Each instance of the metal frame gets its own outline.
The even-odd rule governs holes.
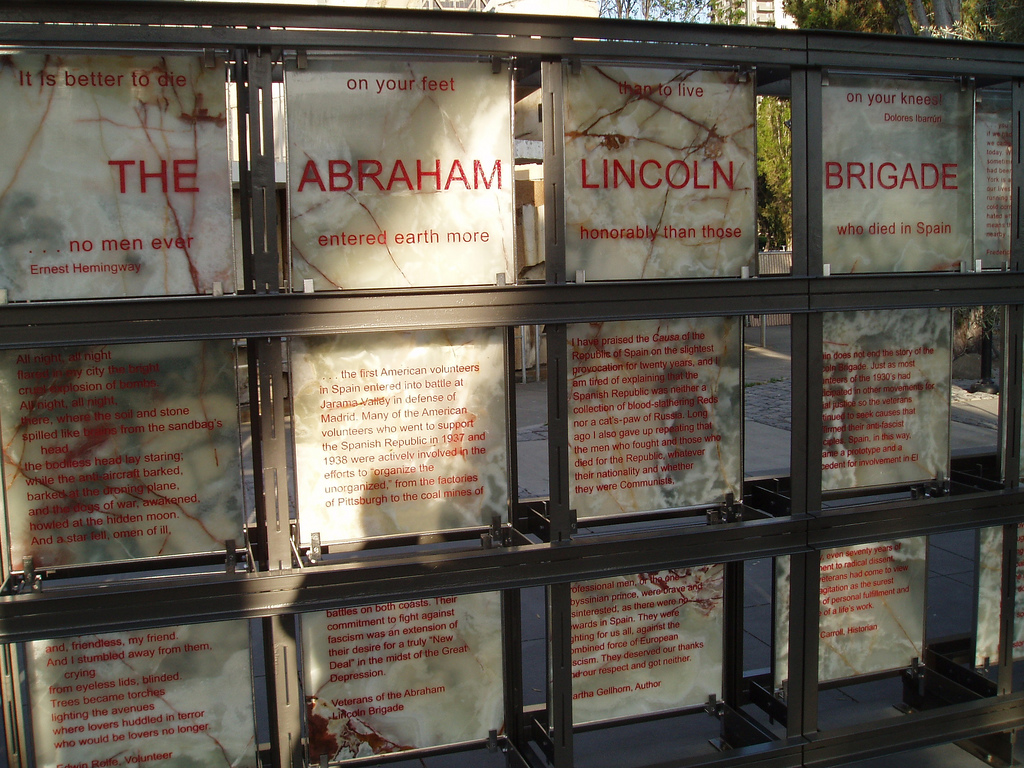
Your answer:
[[[0,640],[7,644],[85,633],[234,618],[262,622],[272,742],[263,759],[280,768],[303,766],[301,697],[297,673],[297,613],[401,598],[499,590],[503,592],[507,729],[501,740],[511,766],[540,765],[543,753],[555,768],[573,767],[570,583],[615,574],[717,562],[727,564],[725,702],[716,710],[725,731],[746,732],[742,709],[754,698],[742,662],[743,561],[791,555],[791,676],[787,700],[770,702],[787,720],[776,741],[659,765],[760,766],[834,765],[875,755],[997,734],[1024,726],[1024,694],[1013,691],[1011,662],[999,665],[997,695],[852,729],[818,732],[817,627],[819,550],[856,542],[1001,525],[1008,535],[1024,517],[1024,492],[1019,487],[1024,309],[1024,47],[847,34],[582,19],[221,3],[18,1],[0,7],[0,46],[122,51],[159,49],[216,50],[229,57],[240,106],[239,135],[245,289],[237,296],[46,302],[0,305],[0,348],[218,338],[245,339],[253,403],[257,520],[250,542],[257,566],[250,572],[141,576],[94,586],[45,581],[43,590],[0,597]],[[283,55],[308,49],[342,52],[513,57],[540,71],[545,119],[546,284],[293,295],[282,288],[269,92]],[[387,546],[309,566],[296,556],[288,513],[284,390],[286,340],[289,336],[454,327],[503,327],[547,325],[551,498],[521,503],[514,489],[516,458],[511,450],[509,522],[479,533],[489,546],[468,540],[389,553]],[[779,277],[577,284],[565,272],[561,110],[563,68],[582,57],[651,63],[667,61],[748,67],[793,103],[794,250],[792,275]],[[779,313],[792,314],[793,400],[790,477],[771,484],[747,483],[743,503],[772,502],[761,518],[705,524],[703,517],[670,516],[626,532],[605,530],[578,536],[569,494],[565,328],[569,322]],[[1014,119],[1012,257],[1006,270],[980,273],[822,276],[821,82],[828,69],[974,77],[978,83],[1011,82]],[[1001,485],[958,485],[958,495],[893,500],[824,510],[820,488],[822,312],[900,306],[1007,306],[1006,446],[1000,449]],[[523,708],[519,590],[544,586],[548,597],[549,698],[543,711]],[[1015,547],[1005,545],[1002,641],[1010,641]],[[8,644],[2,659],[5,702],[18,693]],[[509,392],[506,419],[514,435],[514,393]],[[8,739],[22,736],[5,710]]]

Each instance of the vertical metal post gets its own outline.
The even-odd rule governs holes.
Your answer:
[[[542,121],[545,222],[545,248],[546,282],[550,284],[562,284],[566,282],[564,214],[564,171],[563,65],[560,60],[542,62],[541,68],[542,82]]]
[[[268,49],[255,49],[238,65],[239,135],[239,174],[241,191],[244,291],[248,293],[277,293],[280,289],[280,261],[278,251],[277,214],[272,97],[272,52]],[[255,497],[258,541],[254,542],[260,571],[286,571],[292,569],[292,549],[287,477],[287,446],[285,430],[283,344],[279,338],[248,339],[247,349],[252,426]],[[267,693],[271,735],[272,763],[277,768],[299,768],[303,765],[301,696],[299,689],[295,616],[272,616],[262,620],[267,672]]]
[[[724,565],[724,635],[723,698],[725,703],[736,710],[743,704],[743,677],[744,669],[743,646],[744,580],[744,562],[731,562]]]
[[[524,711],[522,649],[522,607],[521,594],[518,589],[502,591],[503,628],[502,632],[503,652],[503,663],[505,727],[506,734],[513,747],[521,754],[527,754],[527,735]]]
[[[791,328],[792,366],[791,511],[795,515],[819,512],[821,506],[822,316],[801,314],[792,316]],[[821,232],[821,152],[822,146],[821,71],[796,69],[792,73],[793,174],[793,275],[821,276],[823,260]],[[791,556],[788,732],[791,737],[809,734],[817,729],[818,688],[817,683],[819,588],[819,555],[812,552]]]
[[[274,57],[270,49],[258,48],[250,51],[244,67],[239,68],[243,76],[237,84],[239,109],[239,172],[241,191],[243,254],[243,269],[246,293],[277,293],[280,289],[280,260],[278,248],[278,224],[274,148],[273,103],[273,69]]]
[[[1018,524],[1007,524],[1002,527],[1001,599],[1000,604],[999,639],[999,663],[997,673],[997,685],[1000,696],[1011,693],[1013,684],[1013,657],[1014,627],[1016,611],[1017,586],[1016,581]]]
[[[268,704],[271,734],[272,765],[276,768],[303,768],[302,717],[303,702],[299,686],[298,659],[298,648],[295,617],[290,615],[280,615],[263,618],[263,628],[265,657],[269,662],[267,672]]]
[[[565,324],[547,328],[548,386],[549,494],[550,542],[568,541],[574,532],[575,524],[575,513],[570,509],[569,494],[570,472],[570,459],[567,366],[567,333]]]
[[[548,662],[549,683],[548,704],[548,723],[552,745],[552,763],[555,768],[574,768],[573,740],[571,641],[571,584],[559,583],[547,587]]]

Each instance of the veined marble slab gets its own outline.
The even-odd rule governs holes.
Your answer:
[[[828,549],[821,552],[818,664],[818,682],[823,682],[907,667],[914,658],[921,658],[924,643],[927,570],[927,537],[915,537]],[[775,598],[775,686],[780,687],[789,677],[789,596],[790,558],[776,558]]]
[[[503,728],[503,694],[500,595],[494,592],[451,597],[419,599],[302,614],[301,621],[305,696],[311,760],[315,765],[323,754],[332,762],[488,738],[489,731]]]
[[[0,436],[3,442],[4,499],[12,561],[31,555],[37,567],[92,563],[224,550],[226,540],[243,541],[242,487],[234,343],[221,340],[0,351],[0,389],[9,395],[0,404]]]
[[[976,665],[998,664],[1000,657],[999,647],[1000,615],[1002,603],[1002,563],[1003,532],[1001,527],[987,527],[979,530],[979,559],[977,628],[976,645]],[[1015,597],[1013,647],[1012,656],[1015,662],[1024,657],[1024,607],[1020,598],[1024,591],[1024,524],[1017,527],[1017,564],[1015,570]]]
[[[578,583],[572,586],[572,635],[573,721],[579,723],[627,717],[706,703],[711,693],[721,699],[722,685],[724,568],[719,564],[651,572]]]
[[[950,448],[950,401],[951,321],[949,309],[872,310],[826,313],[823,318],[823,353],[824,357],[822,481],[823,491],[906,483],[949,476]]]
[[[716,70],[621,67],[587,64],[577,73],[565,72],[565,201],[567,273],[570,281],[577,270],[584,270],[588,280],[739,276],[743,267],[753,263],[756,243],[755,187],[756,183],[754,96],[752,80],[733,70]]]
[[[822,91],[823,213],[823,258],[833,273],[951,270],[970,259],[973,251],[973,114],[974,90],[954,82],[922,81],[833,74]]]
[[[979,97],[975,113],[975,211],[974,220],[975,234],[974,259],[982,261],[983,266],[994,267],[1010,260],[1012,188],[1012,119],[1010,93],[1005,91],[978,90]]]
[[[24,54],[6,55],[0,62],[0,128],[6,147],[0,158],[0,286],[12,301],[211,293],[217,281],[226,293],[233,290],[232,208],[226,130],[226,87],[224,62],[206,69],[201,56],[112,56]]]
[[[316,289],[382,288],[445,285],[495,284],[499,272],[514,282],[514,235],[511,82],[508,70],[493,74],[490,63],[310,58],[303,69],[288,66],[285,78],[288,124],[291,254],[296,286],[311,278]]]
[[[683,318],[679,319],[570,324],[567,330],[569,366],[568,383],[570,406],[570,503],[580,518],[721,503],[729,492],[739,499],[742,483],[742,393],[740,371],[741,341],[739,324],[735,318]]]
[[[292,341],[292,374],[299,516],[302,540],[308,542],[312,533],[319,532],[324,542],[491,524],[492,515],[506,516],[508,491],[503,334],[499,330],[462,330],[359,334],[298,338]]]
[[[126,766],[136,764],[189,768],[198,765],[229,768],[254,768],[258,766],[248,623],[242,620],[72,637],[27,643],[27,666],[35,765]]]

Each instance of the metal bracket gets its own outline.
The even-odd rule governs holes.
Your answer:
[[[511,526],[503,526],[501,518],[499,514],[493,514],[491,520],[491,526],[489,531],[481,534],[481,544],[484,549],[490,549],[498,547],[511,546]]]
[[[736,522],[743,519],[742,510],[742,505],[736,505],[734,494],[730,492],[726,494],[725,501],[718,507],[707,509],[707,524],[713,525]]]
[[[225,571],[229,574],[235,573],[237,565],[236,543],[234,539],[225,540]]]
[[[321,537],[319,532],[313,532],[311,535],[311,543],[308,554],[308,558],[311,564],[315,564],[321,561],[322,557],[322,552]]]
[[[720,718],[722,716],[723,712],[724,703],[717,700],[717,696],[715,693],[711,693],[704,705],[704,711],[709,715],[716,718]]]

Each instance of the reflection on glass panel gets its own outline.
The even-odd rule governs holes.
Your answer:
[[[692,568],[676,569],[576,583],[572,587],[572,638],[573,720],[577,723],[618,718],[701,704],[712,694],[721,698],[723,645],[723,565],[710,565]]]
[[[567,273],[585,269],[587,280],[728,276],[740,276],[742,266],[751,265],[756,245],[755,208],[754,97],[752,80],[737,71],[683,70],[589,65],[565,76],[566,99],[565,130],[566,241]]]
[[[225,79],[223,63],[207,68],[201,56],[120,57],[19,54],[0,60],[0,129],[6,145],[0,163],[0,289],[7,289],[12,300],[210,293],[216,281],[231,291],[233,280],[230,184],[226,132]]]
[[[822,92],[823,146],[823,257],[834,273],[859,272],[922,271],[952,269],[969,260],[973,250],[973,165],[972,116],[974,93],[957,82],[897,80],[874,77],[832,75]]]
[[[297,285],[310,278],[317,289],[480,284],[495,284],[497,274],[514,275],[513,172],[511,126],[511,81],[507,69],[495,75],[489,63],[309,59],[307,67],[286,70],[292,263]]]
[[[977,629],[975,662],[979,667],[999,663],[1000,656],[999,649],[1000,612],[1002,603],[1003,529],[999,527],[982,528],[979,533],[979,555]],[[1024,592],[1024,523],[1017,527],[1017,559],[1014,578],[1016,602],[1014,613],[1013,656],[1014,661],[1024,657],[1024,607],[1022,603]]]
[[[323,756],[332,761],[390,753],[487,738],[489,731],[502,729],[503,701],[500,594],[484,593],[336,609],[301,615],[301,623],[306,710],[311,761],[316,765]]]
[[[927,564],[927,540],[924,536],[834,548],[820,552],[820,586],[818,666],[818,680],[824,682],[910,666],[912,658],[921,658],[924,643]],[[789,676],[789,658],[790,559],[776,558],[775,647],[775,686],[782,686]]]
[[[291,342],[299,512],[304,542],[317,531],[324,541],[348,540],[371,536],[450,529],[491,523],[492,515],[505,515],[508,496],[503,335],[498,330],[454,330],[300,338]]]
[[[697,318],[573,324],[568,326],[572,482],[570,486],[570,503],[580,518],[723,502],[727,493],[739,498],[742,478],[741,455],[742,402],[740,376],[741,343],[739,322],[733,318]]]
[[[978,96],[975,118],[975,238],[974,257],[985,266],[996,266],[1010,259],[1012,173],[1012,151],[1011,100],[1009,91],[980,90]]]
[[[110,561],[222,550],[227,539],[242,540],[241,475],[233,341],[218,341],[12,350],[0,352],[0,388],[9,395],[0,405],[0,432],[3,438],[3,466],[12,562],[31,555],[37,567]]]
[[[937,309],[873,310],[825,314],[823,320],[823,419],[822,486],[824,491],[905,483],[949,476],[949,443],[951,322],[949,310]]]
[[[37,765],[119,766],[141,764],[186,768],[196,765],[255,768],[257,764],[248,624],[244,620],[72,637],[26,644],[33,742]]]

